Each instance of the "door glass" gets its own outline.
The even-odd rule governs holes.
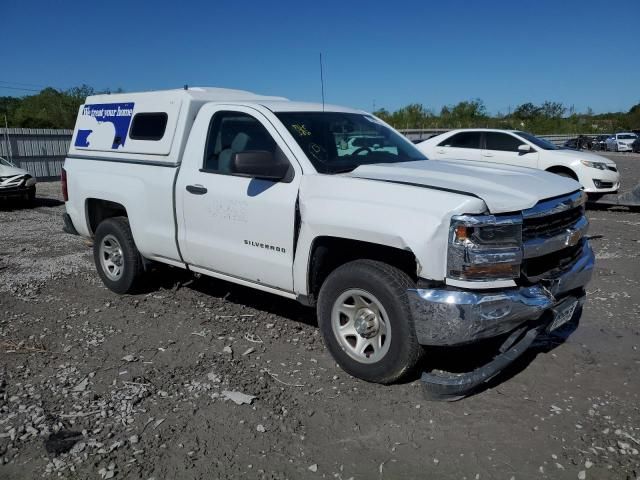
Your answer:
[[[445,147],[465,148],[476,149],[480,149],[480,132],[461,132],[450,137],[438,144],[438,146]]]
[[[525,143],[511,135],[495,132],[485,132],[486,145],[486,149],[491,150],[513,152],[518,152],[518,147]]]
[[[213,116],[209,128],[203,163],[204,170],[211,173],[232,174],[231,167],[234,155],[239,152],[250,151],[266,151],[273,154],[274,161],[277,161],[277,154],[279,150],[275,141],[261,123],[252,116],[240,112],[220,111]]]

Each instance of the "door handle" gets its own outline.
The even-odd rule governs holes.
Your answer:
[[[483,151],[482,156],[487,157],[491,157],[495,156],[491,153],[484,152]]]
[[[443,149],[437,149],[436,152],[440,154],[444,154],[447,152]]]
[[[186,185],[186,190],[190,193],[197,195],[201,195],[206,194],[208,190],[204,187],[200,185]]]

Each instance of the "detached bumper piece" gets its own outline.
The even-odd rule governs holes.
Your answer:
[[[426,397],[431,400],[445,400],[450,401],[459,399],[469,395],[497,375],[518,358],[527,350],[547,325],[539,325],[528,330],[521,328],[508,337],[499,349],[500,353],[490,362],[470,372],[461,374],[457,373],[442,372],[438,374],[423,372],[421,380],[424,384]]]
[[[588,202],[596,205],[611,206],[640,207],[640,184],[638,184],[630,191],[619,195],[615,194],[594,195],[590,196]]]
[[[579,296],[567,296],[557,303],[538,320],[525,326],[518,328],[511,333],[498,348],[498,352],[491,361],[469,372],[457,373],[438,371],[438,373],[428,372],[423,372],[421,379],[424,385],[426,397],[431,400],[457,400],[473,393],[499,374],[521,356],[539,336],[545,335],[569,322],[584,303],[586,297],[584,293]]]
[[[579,254],[568,268],[540,281],[538,285],[491,292],[444,289],[417,289],[408,291],[417,338],[420,344],[428,346],[454,346],[475,343],[480,340],[499,337],[505,334],[506,339],[498,349],[499,353],[484,365],[466,373],[423,373],[422,378],[428,398],[453,400],[467,396],[498,374],[524,353],[540,334],[557,328],[569,321],[585,299],[584,288],[591,278],[594,266],[594,254],[588,243],[583,241]]]

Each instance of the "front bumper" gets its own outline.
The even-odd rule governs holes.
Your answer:
[[[29,186],[24,185],[20,186],[0,187],[0,198],[7,197],[11,197],[24,196],[28,195],[30,191],[34,190],[35,186],[33,185]]]
[[[620,184],[620,175],[618,171],[605,170],[587,169],[588,173],[579,179],[583,186],[585,192],[589,194],[598,193],[613,193],[619,190]]]
[[[566,270],[552,278],[546,279],[536,285],[490,292],[448,289],[410,289],[409,294],[413,319],[418,342],[423,345],[442,346],[458,345],[498,336],[511,331],[526,322],[539,319],[543,313],[557,305],[570,293],[577,297],[580,302],[584,301],[584,288],[591,278],[593,271],[595,258],[589,243],[585,240],[580,257]]]

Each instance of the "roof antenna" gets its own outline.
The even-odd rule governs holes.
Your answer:
[[[319,55],[320,65],[320,71],[321,87],[322,103],[323,113],[325,110],[325,102],[324,87],[323,70],[322,53],[321,51]]]

